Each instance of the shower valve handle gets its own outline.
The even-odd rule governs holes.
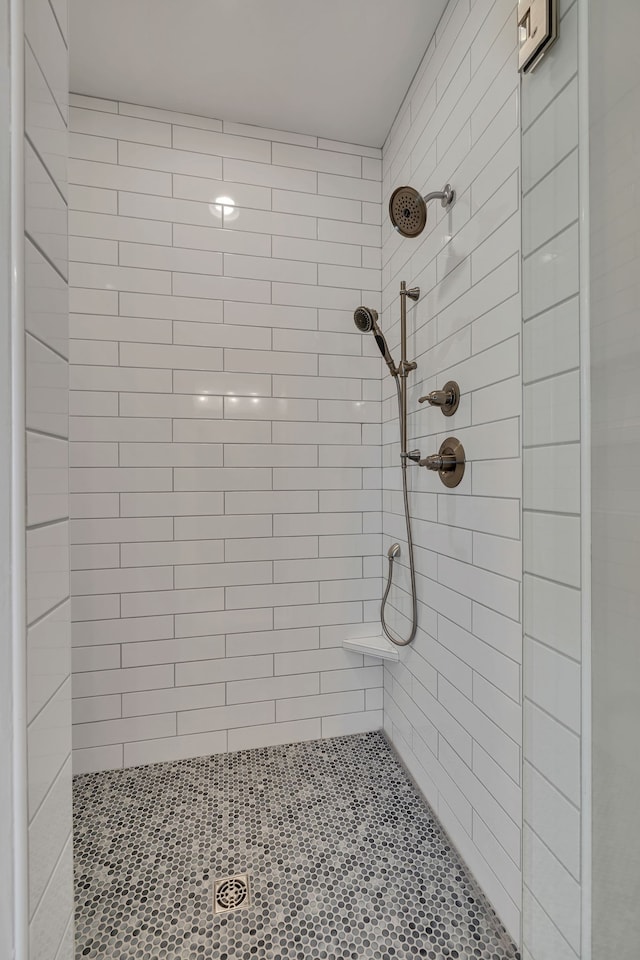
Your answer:
[[[455,456],[449,455],[432,454],[419,461],[419,465],[433,471],[451,471],[455,469],[457,464],[457,460]]]
[[[448,487],[455,487],[461,482],[465,471],[465,453],[463,445],[454,437],[448,437],[442,443],[437,453],[429,455],[419,461],[419,465],[438,473],[443,484]]]
[[[442,390],[435,390],[424,396],[420,397],[418,401],[421,404],[427,401],[430,405],[440,407],[445,416],[450,416],[457,410],[460,399],[460,390],[458,384],[453,381],[447,382]]]

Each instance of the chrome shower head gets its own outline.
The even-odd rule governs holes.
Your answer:
[[[389,201],[389,214],[392,225],[404,237],[415,237],[422,233],[427,222],[427,203],[431,200],[440,199],[443,207],[450,205],[455,198],[455,194],[450,185],[446,184],[443,190],[422,196],[420,192],[409,186],[401,186],[395,189]]]
[[[378,314],[376,310],[363,306],[359,306],[354,312],[354,321],[356,326],[360,332],[365,333],[370,332],[377,326]]]
[[[373,332],[376,343],[389,369],[393,376],[397,376],[398,371],[392,358],[384,336],[378,324],[378,312],[374,309],[363,306],[359,306],[354,312],[354,321],[358,330],[363,333]]]

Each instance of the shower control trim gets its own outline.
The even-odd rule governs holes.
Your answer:
[[[465,470],[465,453],[463,445],[455,437],[449,437],[443,441],[437,454],[430,455],[419,461],[419,465],[433,471],[437,471],[443,484],[450,488],[457,487],[463,478]]]
[[[455,381],[450,381],[445,384],[443,389],[433,391],[426,395],[419,398],[418,402],[421,404],[426,402],[433,406],[439,407],[445,416],[450,416],[454,414],[458,408],[460,400],[460,389],[458,385]]]

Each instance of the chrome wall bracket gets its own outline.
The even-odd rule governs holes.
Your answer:
[[[465,470],[465,453],[463,445],[455,437],[449,437],[443,441],[437,454],[432,454],[419,461],[419,465],[433,471],[437,471],[443,484],[450,488],[457,487],[463,478]]]
[[[442,390],[436,390],[426,395],[419,398],[418,403],[428,402],[431,406],[439,406],[442,412],[445,416],[450,416],[454,414],[458,408],[460,400],[460,389],[458,385],[455,381],[448,381]]]

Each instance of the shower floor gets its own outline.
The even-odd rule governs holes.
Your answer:
[[[323,960],[396,960],[409,957],[514,960],[520,956],[473,883],[434,818],[380,733],[372,733],[80,776],[74,779],[74,816],[76,957],[109,960]],[[241,873],[250,874],[250,905],[225,914],[213,914],[213,880]]]

